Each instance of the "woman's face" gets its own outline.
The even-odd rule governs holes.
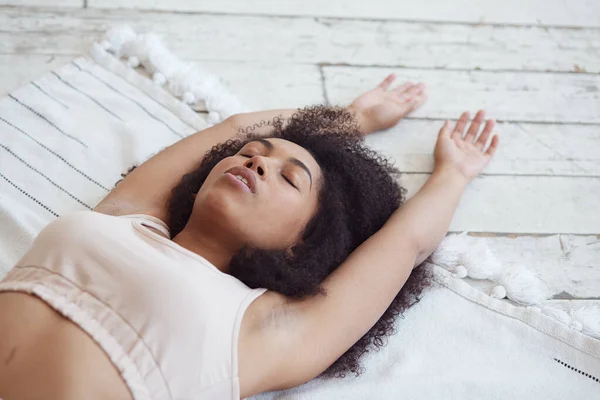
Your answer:
[[[317,162],[307,150],[292,142],[275,138],[261,139],[247,143],[236,155],[221,160],[211,171],[196,197],[190,222],[201,221],[209,224],[216,234],[220,233],[237,244],[253,246],[263,249],[288,249],[299,241],[306,225],[316,212],[321,179],[321,170]]]

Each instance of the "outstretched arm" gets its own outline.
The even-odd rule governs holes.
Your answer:
[[[435,168],[430,178],[418,192],[393,214],[383,227],[354,251],[345,262],[323,282],[327,296],[317,296],[297,301],[282,298],[277,315],[274,319],[279,327],[269,330],[268,339],[273,351],[289,355],[274,369],[273,386],[264,390],[297,386],[317,376],[326,369],[364,335],[381,317],[408,278],[413,268],[430,255],[445,236],[460,199],[467,185],[490,161],[498,145],[498,137],[494,136],[488,149],[484,152],[484,146],[492,131],[494,124],[493,120],[487,123],[479,139],[473,143],[485,115],[480,111],[464,139],[462,135],[469,117],[465,112],[453,130],[447,121],[439,134],[435,150]]]

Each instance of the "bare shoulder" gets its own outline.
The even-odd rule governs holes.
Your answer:
[[[103,214],[114,216],[118,216],[138,214],[148,215],[159,219],[162,221],[166,221],[167,216],[166,212],[161,209],[144,207],[140,207],[130,202],[118,200],[119,199],[112,199],[108,200],[104,200],[93,209],[93,211]]]

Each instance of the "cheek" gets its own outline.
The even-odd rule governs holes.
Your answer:
[[[305,199],[300,198],[292,193],[281,193],[272,197],[263,210],[266,214],[265,218],[271,221],[272,226],[277,226],[280,230],[287,231],[291,234],[295,235],[300,227],[305,224],[310,213],[309,209],[310,205],[306,203]]]

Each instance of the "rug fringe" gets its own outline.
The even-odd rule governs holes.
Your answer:
[[[124,58],[131,68],[143,67],[157,86],[163,86],[174,96],[195,109],[199,108],[202,102],[208,113],[208,123],[210,127],[234,114],[247,112],[239,100],[229,89],[221,79],[194,64],[183,62],[166,48],[158,36],[154,34],[138,34],[129,26],[120,26],[110,29],[106,34],[106,38],[99,44],[103,49],[119,59]]]
[[[430,257],[431,263],[451,272],[453,278],[458,279],[469,277],[473,279],[486,279],[498,284],[487,295],[498,300],[506,297],[533,310],[551,317],[573,329],[593,337],[600,339],[600,306],[587,306],[576,309],[572,308],[566,311],[551,306],[544,302],[553,295],[547,285],[538,274],[522,266],[504,265],[488,246],[485,238],[473,237],[464,233],[447,236]]]
[[[539,304],[545,300],[551,295],[548,287],[538,275],[522,266],[514,266],[504,265],[487,245],[485,238],[472,237],[464,233],[447,236],[440,244],[431,257],[431,262],[444,268],[453,273],[453,277],[462,278],[468,277],[479,280],[486,279],[498,283],[492,290],[492,297],[501,299],[506,297],[518,303],[525,305]]]

